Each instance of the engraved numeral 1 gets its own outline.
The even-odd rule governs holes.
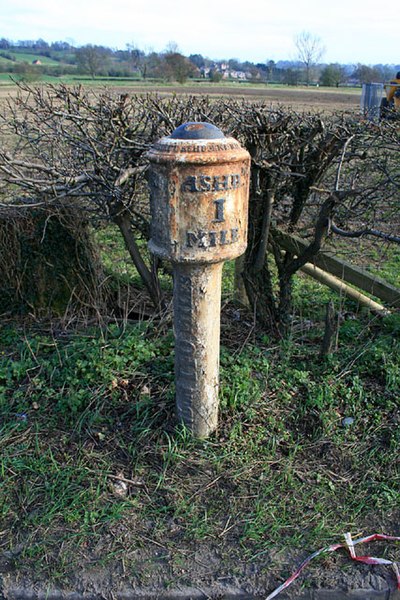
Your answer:
[[[225,221],[224,212],[224,207],[225,199],[219,199],[214,201],[214,202],[216,209],[216,218],[212,221],[215,222],[223,222]]]

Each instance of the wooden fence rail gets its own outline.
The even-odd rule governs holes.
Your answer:
[[[400,307],[400,290],[376,276],[370,273],[365,269],[351,264],[334,256],[330,253],[326,251],[320,251],[314,258],[313,265],[335,276],[339,279],[352,284],[361,289],[375,296],[393,307]],[[274,228],[271,232],[274,239],[282,249],[286,250],[298,256],[308,247],[308,243],[297,237],[289,234],[278,229]]]

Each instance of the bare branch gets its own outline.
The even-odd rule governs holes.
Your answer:
[[[347,231],[342,229],[338,227],[331,221],[330,226],[330,230],[334,233],[343,237],[352,238],[359,238],[368,235],[374,236],[395,243],[400,244],[400,237],[395,235],[389,234],[375,229],[367,228],[361,230],[355,231]]]

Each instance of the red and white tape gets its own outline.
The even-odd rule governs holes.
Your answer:
[[[348,550],[351,558],[356,561],[372,565],[391,565],[395,574],[397,582],[397,587],[400,591],[400,582],[399,563],[385,559],[368,556],[357,556],[355,550],[354,546],[358,544],[370,542],[378,540],[395,541],[400,541],[400,537],[392,536],[384,534],[375,534],[365,537],[353,540],[350,533],[345,533],[345,543],[337,543],[327,547],[319,549],[304,560],[290,577],[267,597],[266,600],[271,600],[290,585],[298,577],[302,571],[308,564],[312,560],[321,554],[333,552],[339,549],[344,548]]]

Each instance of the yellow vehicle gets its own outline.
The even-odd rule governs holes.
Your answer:
[[[400,72],[398,72],[395,79],[384,85],[384,89],[386,94],[386,98],[383,98],[381,104],[381,116],[385,117],[389,116],[390,112],[393,111],[400,113]]]

